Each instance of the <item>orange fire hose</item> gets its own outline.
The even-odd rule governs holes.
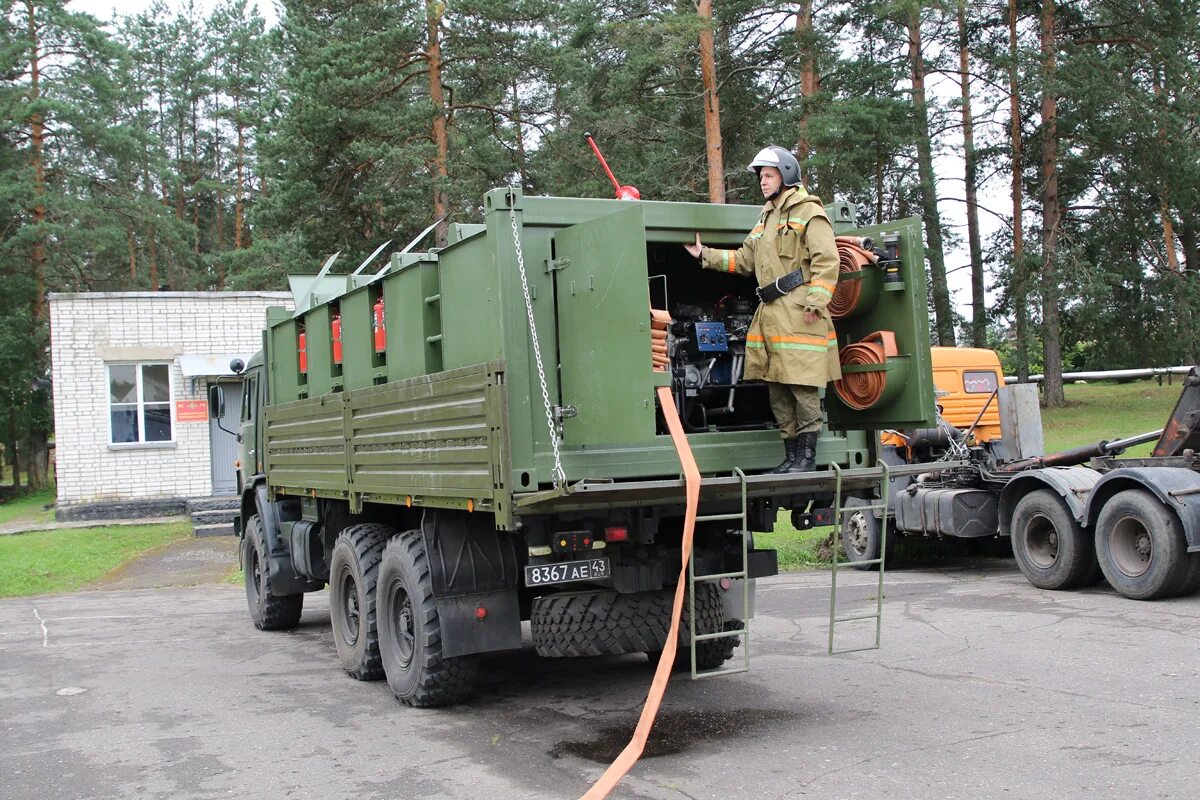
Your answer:
[[[839,278],[835,292],[828,306],[832,319],[840,319],[852,313],[859,303],[862,286],[862,274],[853,277],[840,277],[848,274],[859,273],[869,265],[877,262],[879,258],[877,254],[863,247],[862,237],[839,236],[835,238],[839,259]]]
[[[686,494],[686,508],[682,539],[681,568],[674,597],[671,623],[646,701],[631,740],[591,788],[582,796],[581,800],[601,800],[607,796],[640,758],[655,720],[675,662],[687,576],[687,566],[691,555],[700,487],[700,474],[689,445],[669,387],[657,387],[656,392],[685,476]],[[670,319],[665,312],[652,311],[652,329],[658,325],[666,326]]]
[[[836,394],[848,407],[859,411],[871,408],[879,402],[886,387],[886,371],[849,372],[834,383]],[[894,333],[890,331],[878,331],[869,335],[857,343],[841,348],[840,360],[842,367],[864,365],[885,366],[888,358],[897,356],[898,352]]]

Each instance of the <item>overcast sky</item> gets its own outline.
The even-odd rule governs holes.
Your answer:
[[[970,261],[967,243],[964,172],[960,141],[948,153],[938,158],[936,164],[939,181],[939,208],[944,228],[957,234],[962,241],[961,247],[945,249],[945,261],[953,302],[960,314],[969,319],[971,315],[970,296],[970,270],[966,268]],[[71,0],[70,7],[74,10],[90,13],[102,20],[112,20],[115,16],[140,13],[152,4],[152,0]],[[1001,174],[980,191],[979,200],[981,205],[998,214],[1011,212],[1011,202],[1008,198],[1009,177]],[[957,84],[947,79],[930,75],[930,91],[940,96],[953,97],[960,93]],[[991,213],[982,210],[979,215],[985,256],[988,237],[1003,224]],[[279,17],[274,0],[252,0],[268,24],[273,24]],[[205,16],[216,3],[212,0],[192,0],[199,16]],[[185,7],[186,0],[167,0],[168,7]],[[976,102],[975,114],[980,112],[982,103]],[[977,140],[980,135],[980,124],[977,120]],[[1007,116],[997,121],[1007,125]],[[823,198],[827,203],[837,198]],[[995,293],[989,292],[989,303]]]

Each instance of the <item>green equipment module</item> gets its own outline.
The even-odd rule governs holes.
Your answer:
[[[753,548],[752,532],[772,530],[782,509],[801,527],[821,520],[836,492],[829,469],[837,467],[836,493],[872,493],[878,429],[932,427],[934,404],[921,224],[917,218],[854,230],[853,209],[843,203],[826,207],[838,233],[870,237],[879,262],[841,269],[852,302],[835,322],[840,347],[889,333],[896,344],[879,363],[845,367],[848,374],[874,371],[884,388],[867,408],[850,408],[829,386],[815,474],[766,475],[783,454],[763,383],[742,381],[746,332],[758,301],[748,278],[701,269],[682,246],[700,232],[708,245],[736,248],[757,220],[761,207],[526,196],[518,189],[494,189],[483,198],[483,224],[451,226],[448,246],[436,251],[396,254],[376,274],[293,276],[296,308],[269,310],[263,350],[243,372],[240,534],[251,617],[264,630],[296,626],[305,593],[329,586],[332,625],[340,663],[356,679],[387,679],[399,699],[416,706],[452,703],[469,693],[481,654],[522,646],[521,621],[529,620],[537,653],[555,657],[660,651],[664,645],[680,554],[684,493],[678,460],[654,392],[668,385],[703,477],[693,559],[695,579],[684,628],[715,638],[684,637],[694,673],[719,669],[747,639],[754,578],[776,573],[775,551]],[[670,311],[669,369],[652,369],[650,308]]]

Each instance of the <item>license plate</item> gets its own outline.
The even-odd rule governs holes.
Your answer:
[[[610,575],[608,558],[589,559],[538,565],[525,566],[525,582],[529,587],[606,578]]]

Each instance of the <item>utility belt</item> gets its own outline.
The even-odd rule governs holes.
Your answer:
[[[804,278],[802,269],[797,269],[777,279],[771,283],[757,288],[756,293],[760,301],[765,304],[771,303],[799,287],[808,283]]]

